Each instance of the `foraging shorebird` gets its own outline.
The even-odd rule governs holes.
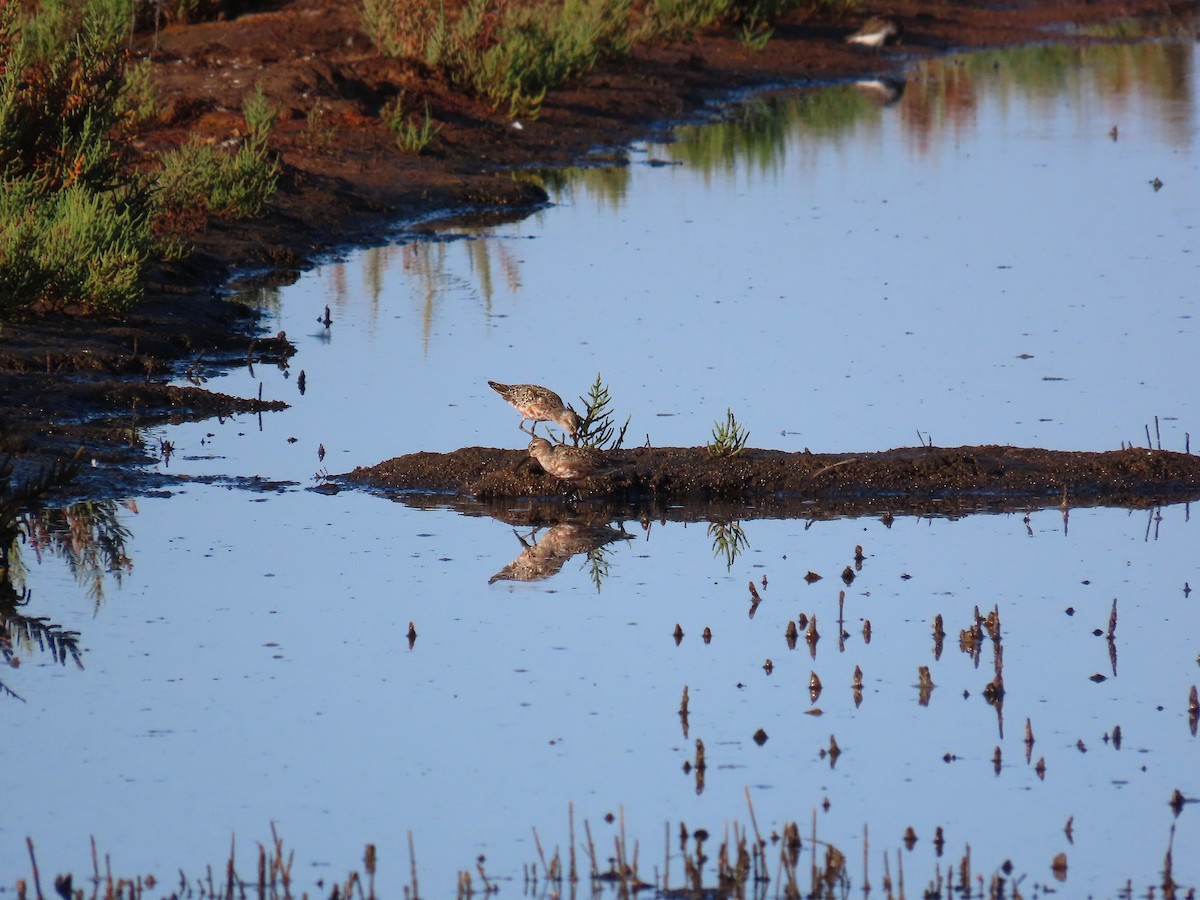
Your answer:
[[[544,438],[534,437],[528,447],[529,456],[538,462],[544,471],[553,476],[566,481],[576,481],[606,475],[621,469],[622,465],[611,460],[602,452],[594,449],[573,447],[562,444],[552,444]]]
[[[533,421],[533,426],[527,432],[533,436],[538,422],[555,422],[574,440],[583,422],[574,410],[564,404],[560,396],[547,388],[531,384],[508,385],[488,380],[489,386],[498,393],[520,413],[522,417],[519,427],[524,430],[524,421]]]
[[[889,18],[877,16],[871,16],[860,29],[845,38],[846,42],[855,43],[874,48],[879,48],[889,41],[896,39],[899,35],[899,27],[895,21]]]

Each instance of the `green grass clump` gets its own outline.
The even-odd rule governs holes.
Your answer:
[[[421,153],[441,131],[442,126],[433,119],[430,113],[429,103],[425,104],[424,117],[420,118],[405,113],[402,95],[389,102],[381,111],[381,116],[387,128],[394,133],[397,147],[403,152],[416,155]]]
[[[150,225],[152,203],[149,185],[133,170],[132,119],[121,101],[130,13],[127,0],[47,0],[39,11],[26,15],[15,2],[0,6],[0,313],[9,314],[28,307],[95,310],[122,310],[140,298],[152,244]]]
[[[712,440],[706,445],[710,456],[715,457],[734,457],[741,453],[745,446],[749,433],[736,420],[731,410],[727,410],[727,417],[725,423],[717,422],[713,423]]]
[[[260,85],[242,103],[248,135],[235,153],[229,153],[194,139],[161,157],[158,181],[163,212],[177,214],[193,209],[239,218],[250,218],[259,214],[276,190],[280,172],[279,162],[268,150],[268,141],[276,119],[277,111],[264,96]]]

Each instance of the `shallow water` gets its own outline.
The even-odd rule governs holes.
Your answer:
[[[253,296],[301,348],[288,373],[267,366],[210,378],[210,388],[289,400],[288,412],[156,431],[177,448],[164,472],[233,479],[256,475],[284,484],[261,493],[195,482],[151,498],[75,511],[75,533],[109,538],[94,566],[80,555],[105,545],[84,540],[21,554],[31,601],[19,611],[77,632],[83,669],[27,642],[3,680],[11,736],[3,755],[9,812],[0,819],[0,872],[29,876],[24,836],[34,837],[43,871],[90,871],[90,834],[120,874],[154,873],[161,883],[223,863],[234,832],[244,872],[273,820],[296,855],[299,888],[345,878],[369,841],[380,847],[380,886],[393,895],[409,878],[407,832],[412,831],[423,894],[444,895],[478,856],[511,893],[541,844],[566,850],[568,804],[590,824],[604,866],[622,808],[646,878],[662,867],[665,822],[722,833],[727,822],[747,822],[746,788],[764,835],[792,819],[843,849],[859,886],[864,825],[870,829],[870,881],[879,890],[885,849],[894,875],[907,826],[920,840],[902,859],[911,891],[970,852],[985,878],[1010,859],[1027,895],[1038,885],[1101,896],[1157,883],[1173,822],[1176,881],[1200,882],[1194,807],[1172,816],[1171,792],[1200,797],[1186,694],[1200,678],[1197,603],[1183,587],[1199,580],[1191,510],[1044,509],[1021,515],[816,521],[743,518],[732,559],[706,522],[624,523],[631,538],[565,561],[557,575],[533,582],[490,581],[524,546],[502,521],[348,491],[329,496],[304,490],[314,479],[404,452],[471,445],[524,446],[514,413],[491,393],[485,380],[539,381],[577,398],[600,370],[634,442],[698,445],[730,407],[758,446],[828,451],[993,442],[1095,450],[1151,440],[1181,450],[1198,421],[1191,361],[1195,345],[1196,222],[1200,221],[1194,44],[1159,43],[1082,51],[1043,48],[920,65],[896,105],[877,107],[851,86],[751,101],[724,124],[682,130],[676,143],[636,148],[627,167],[545,175],[557,205],[512,226],[453,229],[323,266],[292,287]],[[957,646],[974,608],[999,610],[1003,627],[1004,718],[981,695],[994,670],[989,639],[977,664]],[[784,628],[802,612],[819,617],[821,641],[789,651]],[[703,791],[684,767],[700,738],[707,749]],[[859,543],[867,560],[850,586],[838,578]],[[948,636],[937,660],[930,627],[940,612]],[[916,680],[923,665],[937,686],[922,706]],[[1116,597],[1115,670],[1104,635]],[[1049,869],[1060,850],[1070,859],[1066,886]],[[861,706],[849,690],[855,665],[865,673]],[[677,713],[684,684],[690,695],[687,735]],[[842,752],[835,765],[820,753],[834,735]],[[807,686],[814,671],[825,687],[814,705]],[[947,841],[940,860],[930,842],[939,825]],[[844,588],[844,650],[835,622]],[[763,598],[750,618],[749,580]],[[1025,761],[1025,719],[1037,739]]]

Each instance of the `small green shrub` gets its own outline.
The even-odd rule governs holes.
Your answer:
[[[326,153],[332,149],[334,139],[337,133],[337,128],[329,119],[327,108],[319,98],[313,104],[306,117],[306,123],[302,133],[302,138],[312,151]]]
[[[153,119],[159,115],[161,108],[152,79],[152,61],[147,58],[134,65],[126,67],[125,78],[120,95],[121,110],[131,116],[137,124]]]
[[[122,101],[130,11],[128,0],[46,0],[40,10],[26,16],[15,2],[0,5],[0,312],[9,313],[32,306],[94,310],[124,309],[140,298],[151,247],[149,185],[134,170],[132,119]]]
[[[733,0],[649,0],[644,10],[643,21],[638,31],[638,39],[646,41],[689,41],[699,30],[710,26],[727,14]]]
[[[269,151],[268,142],[278,113],[258,86],[242,105],[247,127],[247,136],[235,154],[229,154],[194,138],[177,149],[161,154],[158,182],[160,210],[169,215],[177,215],[192,209],[239,218],[250,218],[259,214],[276,190],[280,172],[279,163]]]
[[[631,0],[555,0],[548,2],[513,0],[503,3],[469,0],[453,21],[446,15],[443,0],[363,0],[360,13],[364,29],[382,53],[420,61],[437,69],[455,86],[507,109],[509,115],[536,115],[547,90],[590,70],[599,58],[627,53],[632,41],[629,24]]]
[[[631,417],[627,417],[626,423],[616,432],[611,409],[611,397],[607,385],[602,382],[601,374],[599,373],[591,386],[587,397],[579,397],[586,410],[576,436],[579,444],[584,447],[611,450],[619,449],[623,442]]]
[[[763,24],[753,25],[746,23],[739,28],[739,41],[745,48],[757,51],[764,49],[774,33],[774,29]]]
[[[744,449],[749,433],[736,420],[731,410],[727,410],[727,418],[724,423],[718,422],[713,423],[712,440],[706,445],[709,455],[715,457],[735,457]]]
[[[429,105],[426,101],[423,119],[407,115],[404,110],[403,95],[387,103],[381,111],[381,116],[387,128],[394,133],[397,147],[405,153],[420,154],[440,132],[442,127],[431,117]]]

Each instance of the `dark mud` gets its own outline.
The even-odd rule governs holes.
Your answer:
[[[81,450],[94,462],[90,487],[110,494],[156,488],[164,479],[143,465],[163,455],[142,433],[148,425],[283,408],[277,401],[224,396],[203,389],[204,375],[222,367],[266,363],[285,365],[292,348],[284,340],[264,341],[254,312],[221,297],[239,283],[286,283],[336,249],[391,241],[400,223],[427,223],[452,216],[522,217],[548,200],[535,179],[511,175],[514,170],[601,160],[620,163],[628,142],[665,133],[670,124],[712,113],[712,104],[746,89],[817,84],[896,69],[918,58],[965,48],[1007,46],[1047,39],[1091,42],[1084,26],[1130,17],[1170,19],[1196,5],[1153,0],[1037,0],[1008,4],[879,0],[866,9],[833,14],[799,10],[780,24],[762,52],[745,48],[734,34],[711,32],[685,43],[641,49],[548,96],[540,116],[517,129],[502,114],[455,92],[422,66],[381,58],[360,30],[356,5],[307,0],[242,4],[240,16],[191,26],[168,23],[161,31],[137,36],[135,54],[151,59],[162,112],[140,138],[147,154],[177,145],[193,136],[219,143],[242,137],[241,100],[257,82],[281,113],[271,144],[284,168],[279,191],[262,218],[247,222],[201,221],[187,238],[195,253],[154,273],[145,303],[123,317],[36,316],[0,323],[0,454],[13,454],[19,473]],[[868,475],[861,461],[824,475],[771,458],[750,454],[714,475],[710,466],[684,480],[650,467],[631,490],[690,492],[694,497],[727,490],[765,494],[782,479],[783,491],[812,491],[829,482]],[[383,105],[401,93],[414,108],[426,103],[444,128],[426,155],[400,154],[378,116]],[[848,45],[841,40],[872,13],[894,16],[903,28],[903,44],[880,52]],[[470,484],[478,495],[521,489],[496,475],[493,483]],[[326,129],[316,138],[306,124],[318,100],[326,114]],[[466,481],[450,478],[445,490],[462,490]],[[962,460],[944,472],[973,466]]]
[[[585,500],[643,510],[669,502],[696,504],[751,504],[763,515],[809,515],[819,509],[822,515],[894,511],[946,514],[983,509],[1026,509],[1047,504],[1145,506],[1200,498],[1200,456],[1136,448],[1100,453],[1052,451],[1001,446],[954,447],[920,447],[861,454],[836,454],[747,449],[734,458],[713,458],[705,448],[643,448],[613,451],[607,455],[623,466],[620,472],[571,484],[545,474],[523,451],[473,447],[449,453],[415,453],[357,469],[335,480],[333,484],[368,488],[401,496],[415,505],[445,495],[485,504],[491,514],[511,500]],[[513,524],[531,520],[518,515]]]

